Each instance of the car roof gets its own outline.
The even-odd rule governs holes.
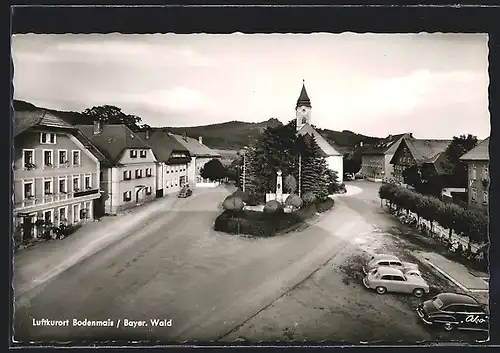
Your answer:
[[[393,267],[381,266],[382,267],[378,267],[377,272],[381,275],[404,275],[402,271],[398,269]]]
[[[441,293],[436,296],[446,305],[453,304],[467,304],[478,305],[479,303],[477,300],[470,296],[465,294],[453,293]]]
[[[374,255],[371,261],[378,260],[394,260],[399,261],[398,257],[394,256],[395,255],[385,254],[378,254]]]

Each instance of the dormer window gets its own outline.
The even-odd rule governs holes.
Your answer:
[[[137,158],[137,150],[131,150],[130,153],[130,158]]]
[[[41,132],[40,135],[40,143],[43,144],[56,144],[56,135],[55,133],[51,133]]]
[[[141,150],[140,153],[140,158],[146,158],[147,154],[147,151],[145,150]]]
[[[304,116],[302,119],[302,124],[306,124],[307,122],[307,120]]]

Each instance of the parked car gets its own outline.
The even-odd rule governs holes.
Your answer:
[[[418,265],[413,263],[401,261],[398,257],[388,254],[378,254],[371,257],[370,261],[363,267],[363,271],[365,275],[371,270],[380,266],[393,267],[399,269],[404,272],[405,272],[411,269],[415,269],[418,270]]]
[[[470,330],[488,331],[489,327],[489,315],[488,308],[469,295],[454,293],[442,293],[429,300],[425,301],[418,306],[416,310],[419,316],[424,323],[430,325],[443,325],[446,331],[450,331],[455,328],[459,329]]]
[[[179,199],[180,198],[184,198],[188,197],[192,195],[192,191],[190,187],[187,185],[186,185],[182,187],[178,194]]]
[[[369,289],[374,289],[379,294],[385,294],[386,292],[403,293],[413,294],[416,297],[421,298],[425,293],[429,293],[429,286],[423,278],[418,270],[410,270],[405,273],[398,269],[393,267],[382,267],[384,266],[370,270],[363,280],[365,287]]]
[[[344,176],[344,180],[346,181],[350,181],[355,180],[355,178],[354,174],[350,173],[345,173]]]

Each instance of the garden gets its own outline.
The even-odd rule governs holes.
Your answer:
[[[410,189],[392,184],[383,184],[378,191],[381,202],[385,200],[390,212],[397,216],[401,222],[418,229],[423,235],[431,238],[447,247],[449,253],[457,255],[464,260],[468,260],[476,264],[483,270],[487,269],[486,249],[489,242],[488,235],[488,214],[481,210],[469,210],[450,202],[445,202],[435,197],[420,194]]]

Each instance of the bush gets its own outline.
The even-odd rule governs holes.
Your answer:
[[[222,205],[224,209],[225,210],[235,212],[241,211],[243,209],[244,205],[243,201],[238,197],[231,195],[224,200]]]
[[[311,205],[315,203],[316,201],[316,195],[312,192],[307,192],[302,195],[302,199],[305,205]]]
[[[248,201],[247,199],[246,204],[252,206],[256,206],[265,202],[265,195],[263,194],[249,194]]]
[[[296,192],[297,188],[297,182],[294,176],[290,174],[285,177],[284,183],[285,189],[288,193],[292,194]]]
[[[321,212],[319,213],[325,212],[329,210],[333,207],[335,203],[333,199],[328,197],[328,198],[323,201],[316,203],[315,207],[316,207],[317,212]]]
[[[231,195],[240,198],[244,203],[248,203],[249,199],[249,195],[248,193],[241,190],[242,189],[238,189]]]
[[[291,206],[297,209],[301,208],[303,205],[303,200],[296,194],[290,194],[285,201],[285,203],[287,206]]]
[[[267,213],[283,213],[284,211],[283,205],[277,201],[275,200],[269,200],[264,206],[264,212]]]

